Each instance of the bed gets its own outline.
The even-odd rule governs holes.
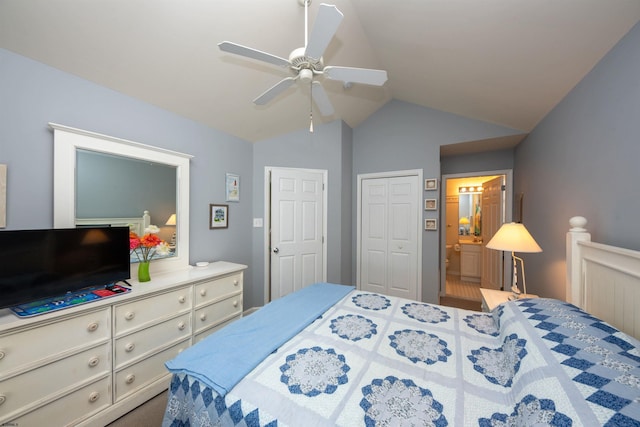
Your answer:
[[[490,313],[480,313],[365,292],[342,285],[316,284],[273,302],[221,330],[166,363],[172,375],[163,426],[204,425],[238,426],[379,426],[430,425],[481,426],[542,425],[565,426],[640,426],[640,345],[635,312],[640,286],[640,253],[591,242],[582,218],[572,218],[572,228],[567,234],[567,302],[545,298],[516,300],[500,305]],[[613,302],[600,304],[605,294]]]
[[[106,218],[76,218],[75,221],[76,226],[104,226],[117,227],[127,226],[138,235],[142,235],[144,231],[150,224],[150,213],[146,209],[141,217]]]

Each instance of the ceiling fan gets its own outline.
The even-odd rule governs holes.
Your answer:
[[[293,73],[293,77],[286,77],[252,101],[257,105],[265,105],[275,98],[299,80],[311,84],[311,97],[323,116],[333,115],[334,109],[321,83],[314,77],[323,76],[329,79],[343,81],[346,88],[353,83],[358,83],[377,86],[381,86],[387,81],[387,73],[383,70],[336,66],[325,66],[322,56],[329,43],[335,34],[344,16],[334,5],[320,4],[318,14],[310,36],[308,36],[308,6],[311,0],[297,0],[305,9],[305,47],[298,48],[292,51],[287,59],[225,40],[217,45],[223,51],[276,65],[288,69]]]

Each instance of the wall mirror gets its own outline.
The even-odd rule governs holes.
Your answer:
[[[459,194],[459,235],[472,235],[479,236],[481,233],[481,193],[475,194],[468,193],[466,194]]]
[[[189,163],[192,156],[134,142],[50,123],[50,127],[54,130],[54,228],[73,227],[77,225],[98,223],[119,225],[134,224],[138,232],[143,232],[144,226],[150,223],[160,227],[163,240],[174,241],[172,256],[152,261],[152,272],[161,272],[189,266]]]

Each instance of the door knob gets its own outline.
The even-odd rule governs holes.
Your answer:
[[[279,248],[275,247],[274,249],[273,247],[273,253],[277,253],[275,254],[279,253]]]

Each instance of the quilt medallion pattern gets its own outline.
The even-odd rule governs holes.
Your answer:
[[[349,366],[345,363],[345,356],[336,353],[334,349],[328,349],[326,350],[316,346],[312,348],[305,348],[300,350],[295,354],[287,356],[285,364],[280,367],[282,373],[281,377],[281,381],[288,386],[290,393],[303,394],[310,397],[323,393],[329,394],[335,392],[338,386],[347,383],[348,379],[346,373],[350,370]]]
[[[219,396],[206,385],[185,374],[174,374],[163,425],[277,426],[410,426],[414,425],[499,427],[506,426],[640,426],[640,347],[637,341],[571,305],[556,300],[536,299],[513,301],[499,306],[491,313],[480,313],[429,304],[354,290],[266,358],[224,397]]]

